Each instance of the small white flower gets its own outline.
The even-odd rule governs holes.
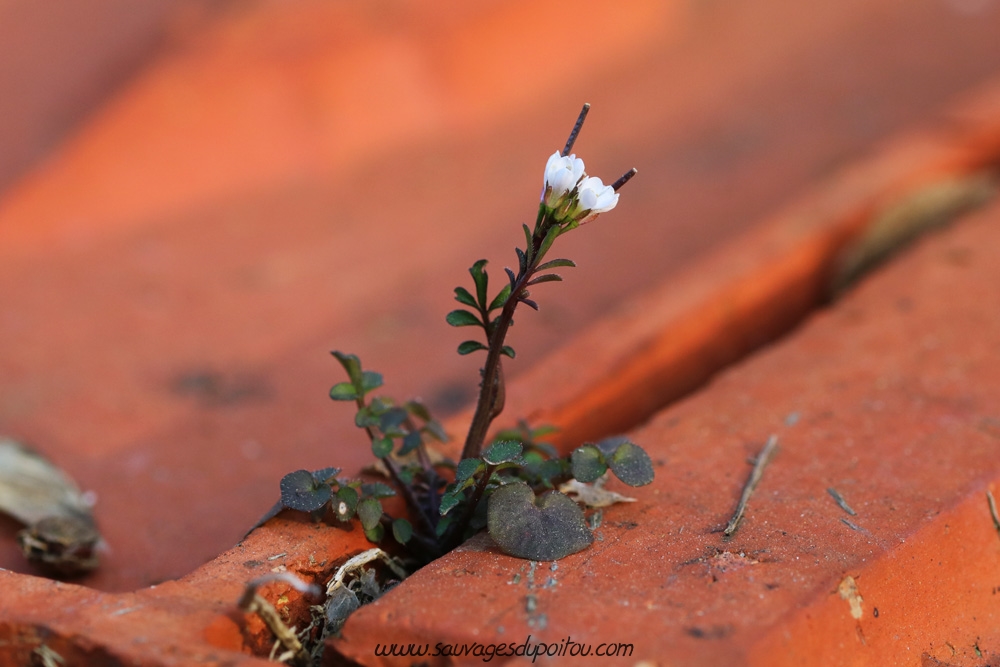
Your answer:
[[[568,156],[562,156],[558,150],[548,159],[545,169],[542,200],[549,209],[557,209],[563,204],[563,200],[577,185],[586,175],[583,161],[572,154]]]
[[[604,185],[599,177],[587,177],[579,184],[577,204],[571,215],[582,223],[591,220],[599,214],[609,211],[617,205],[619,196],[610,185]]]

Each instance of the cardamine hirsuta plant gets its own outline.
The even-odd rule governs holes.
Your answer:
[[[336,351],[332,353],[349,378],[333,386],[329,395],[336,401],[352,401],[356,406],[355,424],[366,432],[373,452],[390,484],[340,478],[340,468],[292,472],[281,480],[281,499],[272,513],[288,508],[347,522],[357,517],[369,540],[378,544],[388,534],[421,564],[439,557],[484,527],[502,550],[510,555],[536,560],[556,560],[587,547],[593,539],[582,509],[573,499],[555,489],[567,482],[576,492],[592,483],[600,489],[608,469],[629,486],[645,485],[653,480],[652,464],[644,450],[621,436],[582,445],[565,459],[541,439],[552,429],[533,429],[523,423],[516,429],[499,432],[487,443],[487,432],[505,405],[504,357],[514,358],[515,350],[505,343],[516,310],[522,305],[538,310],[532,291],[541,284],[563,279],[553,270],[576,266],[570,259],[548,258],[557,239],[616,207],[620,188],[637,173],[633,168],[610,186],[585,171],[584,161],[570,153],[590,107],[585,104],[563,150],[552,153],[545,166],[543,188],[534,227],[523,226],[525,248],[516,248],[517,269],[505,268],[506,280],[492,296],[484,259],[471,266],[472,290],[455,287],[455,298],[463,307],[446,314],[450,326],[478,329],[479,336],[460,343],[459,355],[485,352],[478,400],[459,461],[433,461],[426,444],[431,440],[445,441],[445,432],[419,401],[397,402],[373,393],[384,383],[381,374],[363,368],[357,356]],[[405,502],[409,518],[389,516],[380,501],[399,494]]]

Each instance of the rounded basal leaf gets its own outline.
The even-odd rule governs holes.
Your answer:
[[[460,309],[451,311],[447,314],[446,319],[447,323],[456,327],[476,325],[477,326],[481,326],[481,322],[475,315],[468,311]]]
[[[601,451],[594,444],[586,444],[571,452],[571,470],[574,478],[581,482],[593,482],[606,472],[607,468]]]
[[[372,449],[373,455],[377,458],[383,458],[391,454],[393,447],[393,442],[391,438],[382,438],[373,440],[372,445]]]
[[[285,475],[280,482],[281,496],[281,502],[286,508],[309,512],[319,509],[332,497],[331,487],[324,484],[317,484],[311,472],[304,470],[300,470]]]
[[[339,401],[354,401],[359,397],[353,384],[349,382],[342,382],[333,386],[330,391],[330,398]]]
[[[486,350],[489,348],[479,341],[471,340],[462,342],[458,347],[457,351],[459,355],[466,355],[479,350]]]
[[[512,440],[496,442],[492,444],[483,452],[482,457],[485,462],[492,465],[496,465],[516,460],[520,455],[523,449],[521,443]]]
[[[352,511],[356,509],[359,499],[358,493],[355,489],[348,487],[341,487],[336,494],[338,503],[344,503],[347,509]]]
[[[373,543],[379,543],[384,535],[384,527],[379,523],[374,526],[373,528],[364,530],[364,534],[369,541]]]
[[[479,459],[463,459],[457,466],[454,480],[458,483],[466,481],[479,471],[484,469],[484,463]]]
[[[356,510],[362,524],[362,526],[366,533],[379,525],[383,510],[380,502],[374,498],[364,498],[358,505]]]
[[[412,525],[405,519],[395,519],[392,524],[393,536],[396,541],[401,544],[406,544],[410,539],[412,537],[413,531]]]
[[[532,490],[523,482],[507,484],[493,492],[488,501],[488,532],[502,550],[509,555],[539,561],[556,560],[586,548],[594,539],[586,524],[584,514],[578,505],[567,496],[553,491],[536,498]]]
[[[650,458],[642,448],[630,442],[626,441],[619,445],[617,449],[608,459],[608,464],[615,475],[623,482],[631,486],[640,486],[652,483],[654,476],[653,466]]]

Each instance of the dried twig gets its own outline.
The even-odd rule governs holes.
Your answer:
[[[990,512],[993,522],[998,534],[1000,534],[1000,517],[998,514],[996,502],[991,491],[987,490],[986,494]]]
[[[239,607],[246,613],[256,613],[274,635],[280,645],[286,649],[285,653],[278,657],[279,661],[293,659],[296,665],[310,665],[311,657],[298,638],[294,629],[286,625],[273,605],[255,591],[261,586],[274,581],[283,581],[303,593],[309,595],[316,595],[321,592],[316,586],[310,585],[290,573],[283,572],[265,575],[248,583],[238,603]]]
[[[772,434],[758,456],[750,476],[744,488],[736,510],[723,532],[725,537],[730,537],[736,531],[745,511],[749,499],[762,476],[764,469],[772,456],[777,444],[777,436]]]
[[[846,501],[838,491],[832,487],[828,487],[827,491],[835,501],[841,509],[851,516],[856,516],[856,511],[851,508],[846,502]]]

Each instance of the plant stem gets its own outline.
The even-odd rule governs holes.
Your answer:
[[[496,466],[487,464],[486,468],[479,479],[460,519],[450,526],[444,541],[445,550],[450,550],[456,547],[462,540],[468,526],[491,478]]]
[[[502,386],[503,378],[500,368],[501,357],[506,335],[509,328],[522,291],[533,275],[538,263],[538,250],[545,236],[537,231],[545,229],[545,225],[540,225],[532,237],[532,247],[527,256],[533,258],[523,272],[517,277],[499,317],[495,320],[493,330],[490,336],[486,362],[483,369],[480,393],[476,408],[462,452],[461,459],[476,458],[480,455],[487,431],[491,423],[503,408],[501,403],[497,409],[497,397],[503,395]]]
[[[418,520],[424,530],[430,535],[434,535],[436,531],[433,523],[416,497],[411,486],[404,483],[400,477],[398,468],[395,462],[389,457],[383,457],[381,460],[389,473],[392,480],[402,494],[406,503]]]

